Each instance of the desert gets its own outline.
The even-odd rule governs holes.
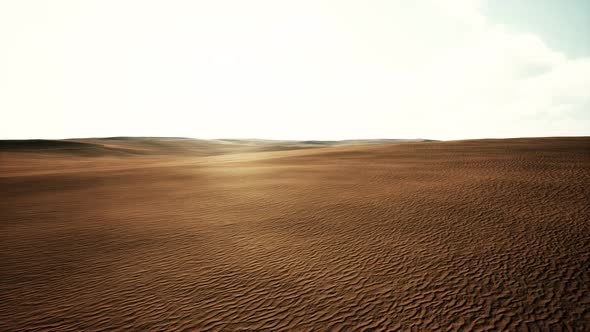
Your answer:
[[[103,139],[1,141],[0,148],[0,244],[0,331],[356,331],[513,330],[582,331],[590,329],[590,137],[555,137],[445,141],[399,140],[333,142],[114,137]]]

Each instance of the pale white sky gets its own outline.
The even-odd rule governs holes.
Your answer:
[[[4,0],[0,2],[0,138],[48,138],[122,136],[179,136],[208,138],[334,139],[373,138],[419,138],[450,139],[529,136],[590,135],[590,56],[571,55],[547,45],[540,33],[511,28],[498,17],[485,17],[486,1],[462,0],[305,1],[213,0],[208,1],[88,0]]]

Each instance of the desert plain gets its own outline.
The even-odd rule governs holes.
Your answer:
[[[590,137],[557,137],[434,142],[428,141],[348,141],[344,142],[237,140],[201,140],[177,138],[125,138],[36,141],[3,141],[0,145],[0,331],[460,331],[590,331]]]

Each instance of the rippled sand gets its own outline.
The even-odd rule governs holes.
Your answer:
[[[317,147],[267,145],[261,149],[201,144],[197,150],[171,149],[176,142],[148,145],[117,141],[92,143],[98,147],[72,146],[59,150],[13,147],[2,149],[0,167],[0,244],[0,331],[29,331],[176,330],[182,331],[297,330],[515,330],[523,328],[546,330],[590,330],[590,138],[536,138]]]

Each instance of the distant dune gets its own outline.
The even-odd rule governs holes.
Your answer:
[[[200,140],[181,138],[134,138],[118,137],[68,140],[0,141],[0,244],[0,331],[98,331],[102,330],[197,331],[364,331],[505,330],[590,331],[590,137],[451,141],[447,142],[383,140],[320,141]]]
[[[0,140],[0,153],[8,151],[15,152],[54,152],[70,154],[96,155],[121,154],[167,155],[177,154],[213,155],[246,152],[275,151],[345,145],[358,145],[415,142],[423,142],[428,140],[418,139],[390,139],[327,141],[301,141],[279,140],[245,139],[228,139],[206,140],[177,137],[108,137],[104,138],[91,138],[56,140]]]

